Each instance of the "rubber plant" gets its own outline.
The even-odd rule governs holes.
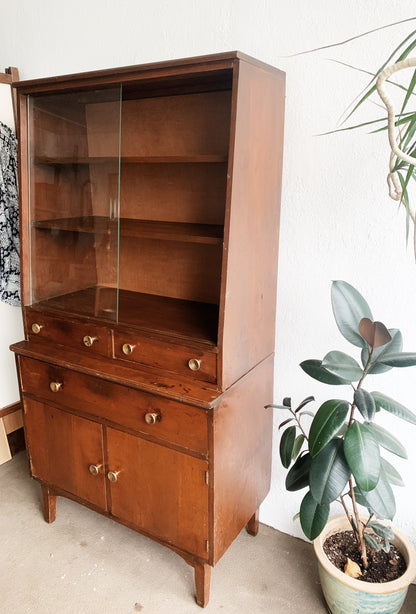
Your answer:
[[[385,451],[402,458],[408,457],[401,441],[388,430],[378,424],[379,415],[384,411],[401,420],[416,424],[416,415],[397,401],[380,392],[369,391],[366,386],[367,376],[382,374],[395,367],[407,367],[416,365],[416,353],[402,352],[402,335],[398,329],[389,329],[382,323],[374,320],[367,302],[354,287],[343,281],[333,281],[331,292],[333,313],[340,332],[351,344],[361,349],[361,364],[353,357],[341,351],[331,351],[321,360],[306,360],[299,365],[312,378],[333,386],[351,386],[351,399],[332,398],[322,403],[315,414],[306,408],[314,399],[311,395],[294,408],[290,398],[285,398],[282,405],[266,405],[289,413],[278,427],[283,429],[280,444],[280,459],[287,470],[286,487],[289,492],[308,488],[301,503],[299,515],[302,529],[307,538],[313,540],[320,534],[328,519],[332,502],[339,502],[348,518],[355,536],[364,568],[368,567],[367,548],[390,550],[389,540],[393,538],[392,530],[385,520],[392,520],[397,510],[392,486],[403,486],[402,478],[395,468],[384,456]],[[369,514],[366,523],[359,519],[362,508],[366,508]]]

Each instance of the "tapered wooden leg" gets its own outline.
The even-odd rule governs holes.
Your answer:
[[[43,508],[43,512],[44,518],[46,522],[51,523],[55,521],[56,517],[56,495],[52,495],[50,488],[47,486],[42,484],[41,487],[42,492]]]
[[[202,607],[206,607],[208,603],[209,599],[210,588],[211,570],[211,566],[207,564],[199,563],[194,563],[195,577],[196,599],[197,604]]]
[[[256,511],[250,519],[246,526],[246,530],[250,535],[255,536],[258,534],[259,524],[259,509],[256,510]]]

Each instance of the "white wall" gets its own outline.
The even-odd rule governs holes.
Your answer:
[[[366,76],[326,60],[331,57],[371,70],[377,69],[389,49],[406,35],[411,26],[405,25],[340,48],[314,54],[288,58],[291,54],[341,40],[379,26],[413,16],[413,0],[372,0],[341,3],[330,0],[294,0],[285,3],[274,0],[151,0],[75,0],[65,3],[54,0],[20,1],[0,0],[0,55],[4,66],[17,65],[23,79],[205,54],[238,49],[287,71],[287,110],[278,294],[276,401],[289,394],[297,401],[312,393],[320,400],[349,393],[341,389],[325,388],[303,374],[297,364],[305,358],[321,358],[329,349],[346,349],[333,321],[330,306],[330,280],[343,278],[357,287],[367,298],[375,316],[389,326],[402,328],[406,350],[416,350],[415,306],[416,302],[416,270],[411,249],[405,249],[404,218],[388,198],[385,185],[387,146],[383,136],[369,137],[356,133],[319,137],[314,135],[334,128],[341,113],[366,81]],[[400,508],[395,521],[416,542],[415,498],[416,484],[416,426],[393,424],[394,433],[403,438],[409,453],[409,463],[398,463],[408,488],[397,492]],[[261,509],[261,521],[300,536],[299,526],[290,520],[297,510],[299,496],[284,492],[284,476],[278,461],[278,434],[276,429],[272,491]],[[370,384],[416,410],[416,368],[392,374]]]

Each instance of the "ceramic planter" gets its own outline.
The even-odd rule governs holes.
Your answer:
[[[323,550],[323,544],[328,536],[340,531],[349,530],[350,526],[347,519],[344,515],[331,518],[319,537],[314,540],[314,549],[317,556],[320,580],[325,599],[332,614],[395,614],[399,612],[405,600],[408,588],[416,576],[416,553],[412,545],[403,534],[393,528],[395,538],[393,542],[399,549],[407,562],[407,570],[401,577],[393,581],[375,584],[361,581],[348,576],[336,568],[329,560]]]

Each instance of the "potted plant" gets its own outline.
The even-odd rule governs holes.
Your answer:
[[[282,430],[280,456],[283,466],[287,469],[286,488],[290,491],[308,489],[301,502],[299,516],[302,529],[307,538],[313,540],[319,563],[320,575],[325,598],[332,613],[352,612],[386,614],[398,612],[405,598],[408,586],[416,575],[416,554],[411,544],[399,532],[394,532],[385,521],[391,521],[397,511],[392,485],[404,485],[398,471],[384,457],[384,450],[405,459],[406,451],[398,438],[377,423],[379,415],[383,410],[400,420],[416,425],[416,415],[397,401],[380,392],[370,392],[364,386],[368,375],[381,374],[395,367],[406,367],[416,365],[416,353],[402,352],[402,335],[398,329],[388,329],[380,322],[374,321],[368,304],[356,289],[344,281],[334,281],[331,291],[333,313],[340,332],[347,340],[361,350],[361,365],[351,356],[341,351],[331,351],[321,360],[306,360],[299,365],[308,375],[321,382],[331,385],[351,385],[351,399],[331,398],[320,405],[315,415],[306,408],[315,399],[309,396],[296,407],[292,407],[291,399],[285,398],[282,405],[267,405],[289,413],[278,427]],[[346,569],[338,570],[321,550],[327,536],[347,530],[352,534],[359,557],[355,564],[347,563]],[[376,558],[391,552],[391,543],[396,544],[404,558],[406,571],[396,580],[371,583],[365,580]],[[339,519],[328,521],[332,502],[338,502],[343,510],[343,523],[339,524]],[[353,562],[353,552],[347,556]],[[386,605],[386,598],[393,602]]]

